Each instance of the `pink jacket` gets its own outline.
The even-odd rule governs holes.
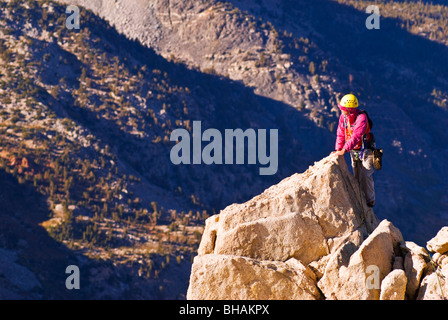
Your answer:
[[[345,149],[347,153],[354,148],[362,139],[362,136],[365,134],[368,124],[367,116],[364,114],[359,114],[361,110],[353,109],[352,113],[348,116],[346,121],[350,121],[350,124],[353,129],[353,133],[350,139],[349,138],[346,142],[345,135],[344,119],[345,115],[341,114],[339,121],[337,132],[337,136],[335,146],[335,150],[340,150]]]

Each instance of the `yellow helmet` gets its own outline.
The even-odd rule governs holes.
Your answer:
[[[352,94],[348,94],[344,95],[340,102],[340,106],[347,108],[357,108],[358,106],[358,101],[356,97]]]

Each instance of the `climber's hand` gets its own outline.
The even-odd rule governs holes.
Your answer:
[[[335,151],[331,152],[331,155],[339,156],[343,156],[345,153],[345,149],[341,149],[343,150]]]

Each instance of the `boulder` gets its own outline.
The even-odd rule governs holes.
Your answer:
[[[436,236],[427,242],[427,246],[428,250],[432,252],[436,252],[442,254],[448,252],[448,227],[443,227],[437,234]]]
[[[394,271],[395,269],[399,269],[404,270],[404,260],[402,256],[397,256],[394,258],[393,267]]]
[[[404,271],[400,269],[395,269],[388,274],[383,280],[381,284],[380,300],[404,300],[405,296],[407,283],[407,279],[406,275]]]
[[[432,271],[423,278],[420,285],[416,299],[419,300],[444,300],[448,299],[448,283],[442,275],[438,272]]]
[[[261,194],[242,204],[232,204],[219,213],[219,219],[211,216],[210,220],[217,221],[217,225],[205,231],[205,238],[215,238],[214,254],[238,255],[261,260],[273,260],[284,261],[293,257],[307,264],[320,258],[330,253],[332,243],[358,229],[365,235],[372,231],[378,225],[378,220],[371,209],[367,207],[364,198],[359,193],[359,186],[349,171],[343,158],[332,156],[322,160],[302,174],[296,174],[267,189]]]
[[[423,276],[417,292],[416,300],[448,300],[448,281],[445,280],[448,279],[448,254],[435,253],[432,258],[427,264],[427,269]]]
[[[285,262],[275,261],[260,261],[245,257],[225,255],[203,255],[195,257],[192,269],[189,288],[187,294],[187,299],[192,300],[282,300],[290,299],[305,300],[315,300],[320,299],[321,295],[315,284],[315,276],[313,272],[299,261],[293,258]]]
[[[404,254],[404,268],[407,279],[408,279],[406,291],[407,296],[411,299],[414,299],[420,284],[421,279],[423,274],[427,267],[427,263],[430,259],[429,255],[425,249],[419,246],[413,242],[407,241],[401,244],[401,249]]]
[[[198,250],[198,255],[201,255],[213,253],[215,245],[217,229],[218,224],[219,220],[219,215],[214,215],[206,220],[205,227]]]
[[[347,264],[347,259],[338,259],[335,264],[328,263],[324,275],[317,284],[327,299],[346,300],[378,300],[380,297],[380,285],[383,278],[391,271],[394,258],[394,253],[403,239],[400,231],[389,221],[383,220],[379,225],[350,257]]]
[[[433,262],[438,266],[440,267],[444,267],[447,263],[448,265],[448,254],[443,254],[435,253],[432,257]]]

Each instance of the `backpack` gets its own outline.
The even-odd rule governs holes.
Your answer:
[[[366,110],[360,110],[360,113],[362,113],[366,115],[368,122],[370,130],[369,134],[370,136],[367,143],[367,135],[364,135],[363,139],[363,143],[364,147],[365,148],[373,150],[374,162],[374,167],[377,171],[382,169],[382,163],[383,149],[380,149],[376,148],[376,143],[375,138],[372,132],[371,131],[373,126],[373,122],[368,114]]]
[[[370,130],[372,130],[373,126],[373,122],[369,115],[368,115],[367,111],[363,110],[360,110],[360,114],[365,114],[367,118]]]

